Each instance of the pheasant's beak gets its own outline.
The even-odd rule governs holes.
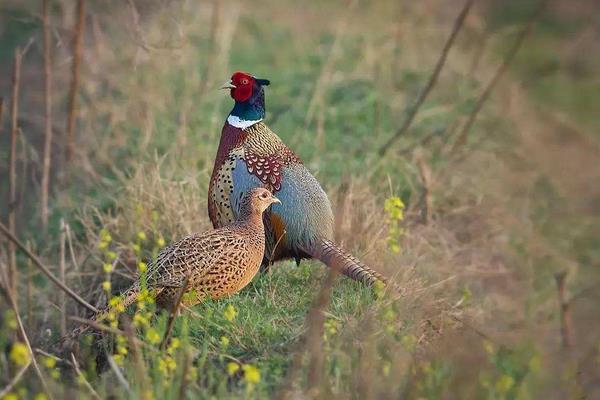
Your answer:
[[[231,80],[221,86],[220,89],[236,89],[237,87],[233,84]]]
[[[281,204],[281,202],[277,197],[273,196],[272,199],[272,203],[276,203]]]

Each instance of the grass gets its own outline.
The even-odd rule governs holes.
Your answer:
[[[222,301],[208,301],[176,319],[173,335],[180,343],[163,352],[155,350],[168,322],[165,312],[136,327],[135,337],[120,336],[104,341],[116,364],[97,375],[92,347],[84,339],[77,358],[84,376],[52,358],[37,354],[53,398],[92,396],[89,386],[103,398],[488,398],[594,398],[599,392],[600,327],[597,318],[600,255],[596,243],[598,233],[596,150],[585,140],[597,136],[593,104],[596,77],[572,75],[568,53],[554,54],[552,44],[571,44],[561,33],[577,29],[552,8],[535,31],[511,71],[482,110],[465,145],[452,152],[455,134],[499,61],[527,10],[476,10],[452,51],[438,82],[409,131],[382,160],[374,154],[400,124],[434,64],[457,11],[451,2],[435,1],[435,6],[390,2],[339,4],[330,1],[303,5],[265,0],[252,4],[222,3],[215,21],[211,3],[150,1],[140,12],[140,26],[134,26],[129,8],[120,4],[90,5],[83,61],[77,158],[72,167],[56,161],[52,169],[69,173],[68,185],[53,177],[49,234],[39,233],[35,148],[44,130],[34,124],[24,125],[20,154],[21,201],[17,209],[19,233],[55,272],[59,257],[58,222],[64,217],[73,231],[73,259],[67,254],[67,283],[94,304],[103,305],[167,242],[210,227],[206,211],[207,186],[222,123],[232,104],[228,94],[215,90],[235,69],[246,70],[273,82],[267,89],[267,123],[298,154],[327,190],[339,218],[336,235],[344,246],[373,267],[393,277],[403,290],[401,296],[338,278],[325,305],[316,304],[328,271],[317,262],[279,263],[240,293]],[[51,343],[59,337],[56,288],[27,267],[27,260],[19,254],[19,312],[35,348],[53,352]],[[15,317],[2,302],[0,388],[8,384],[24,360],[15,343]],[[9,4],[0,17],[11,22],[0,35],[1,53],[38,32],[32,22],[19,25],[20,17],[34,14],[37,4]],[[555,274],[566,270],[575,344],[562,349]],[[40,66],[35,46],[25,64],[22,108],[29,117],[40,114],[35,76]],[[61,122],[69,74],[68,46],[55,47],[55,116]],[[422,185],[416,160],[420,157],[432,172],[432,214],[429,224],[420,223]],[[10,391],[12,398],[33,398],[43,390],[31,369]],[[66,43],[71,5],[53,18],[61,43]],[[490,42],[473,73],[477,39],[487,36]],[[67,315],[87,316],[69,300]],[[322,307],[323,326],[307,317]],[[552,63],[552,73],[539,78],[536,70]],[[394,207],[396,195],[406,206],[401,216]],[[0,160],[5,160],[5,136],[1,134]],[[568,115],[568,123],[544,113]],[[134,305],[127,315],[145,315]],[[116,269],[103,267],[117,258]],[[0,183],[0,196],[8,189]]]

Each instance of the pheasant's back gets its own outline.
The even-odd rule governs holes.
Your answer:
[[[182,239],[163,249],[149,268],[146,277],[147,286],[158,290],[157,301],[161,306],[168,307],[174,300],[188,278],[188,291],[192,291],[196,296],[186,296],[186,301],[190,306],[197,303],[207,296],[218,298],[235,293],[249,283],[259,268],[264,250],[264,234],[261,226],[255,227],[247,223],[231,225],[205,233],[192,235]]]
[[[306,168],[298,157],[264,123],[259,122],[243,130],[225,123],[209,189],[209,215],[215,227],[223,226],[235,219],[244,193],[255,187],[265,187],[278,196],[282,203],[274,205],[264,215],[266,238],[265,262],[286,258],[296,258],[307,257],[301,249],[313,243],[319,238],[332,239],[333,231],[333,213],[327,196],[316,179]]]

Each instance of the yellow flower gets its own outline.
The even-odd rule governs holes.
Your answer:
[[[110,299],[109,304],[110,308],[114,309],[117,313],[121,313],[125,312],[125,306],[119,296],[115,296]]]
[[[250,384],[256,384],[256,383],[260,382],[260,372],[257,367],[254,366],[249,364],[245,364],[242,368],[244,372],[244,380]]]
[[[56,380],[60,378],[60,370],[58,369],[54,369],[50,371],[50,376],[54,379]]]
[[[44,357],[42,360],[43,365],[47,368],[50,369],[54,368],[56,365],[56,359],[52,357]]]
[[[177,338],[173,338],[168,348],[167,349],[167,353],[170,355],[172,355],[176,349],[180,347],[180,340]]]
[[[19,398],[17,394],[11,392],[11,393],[6,394],[2,399],[3,400],[19,400]]]
[[[227,348],[230,342],[228,338],[225,336],[221,336],[220,341],[220,343],[223,348]]]
[[[496,390],[501,393],[506,393],[513,387],[515,382],[513,377],[509,375],[502,375],[500,379],[496,382]]]
[[[35,395],[34,400],[48,400],[48,398],[46,394],[42,392],[39,393]]]
[[[106,252],[106,257],[111,261],[115,260],[117,258],[117,254],[113,251],[110,251]]]
[[[111,282],[109,281],[106,281],[102,282],[102,287],[106,292],[110,291],[111,287]]]
[[[389,375],[391,369],[391,365],[390,361],[385,360],[383,363],[382,368],[382,372],[384,377],[390,376]]]
[[[164,375],[168,375],[169,374],[176,369],[176,364],[175,360],[171,357],[167,356],[160,359],[158,368]]]
[[[112,238],[110,234],[107,230],[103,228],[103,229],[100,230],[99,235],[101,241],[107,242],[111,242],[112,240]]]
[[[144,262],[139,262],[138,264],[138,268],[141,273],[142,273],[146,272],[147,268],[147,264]]]
[[[233,376],[240,368],[239,364],[238,364],[234,362],[229,362],[226,367],[228,375]]]
[[[137,233],[137,237],[142,241],[145,241],[147,237],[146,238],[146,234],[142,231],[140,231]]]
[[[166,243],[163,237],[161,236],[159,236],[156,242],[157,246],[161,248],[165,246]]]
[[[141,249],[141,246],[138,244],[133,244],[132,247],[134,252],[136,253],[140,253]]]
[[[136,313],[134,316],[133,320],[134,324],[136,327],[140,327],[147,326],[149,322],[148,321],[144,316],[144,315],[140,313]]]
[[[161,338],[158,332],[153,328],[149,328],[147,332],[146,333],[146,339],[152,344],[157,344],[160,342]]]
[[[113,354],[113,359],[117,365],[122,366],[124,361],[124,356],[120,354],[115,354],[114,356]]]
[[[19,366],[23,366],[27,364],[30,360],[30,355],[27,347],[24,343],[20,342],[15,342],[12,346],[9,356],[10,360],[15,364]]]
[[[233,321],[235,318],[237,314],[237,311],[233,305],[229,304],[228,304],[225,309],[224,313],[223,313],[225,318],[229,321]]]
[[[118,354],[124,356],[128,354],[128,348],[122,345],[117,345],[116,349]]]
[[[103,269],[105,273],[111,273],[113,269],[113,267],[111,263],[104,263],[103,265]]]
[[[109,244],[109,243],[104,241],[100,241],[98,244],[98,248],[101,250],[103,250],[107,248]]]

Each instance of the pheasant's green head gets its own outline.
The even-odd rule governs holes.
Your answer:
[[[264,87],[270,84],[269,80],[256,78],[250,74],[243,72],[235,72],[232,76],[230,81],[223,85],[221,89],[229,89],[231,97],[235,100],[235,104],[228,118],[228,122],[233,125],[242,128],[247,127],[263,119],[265,115]]]

